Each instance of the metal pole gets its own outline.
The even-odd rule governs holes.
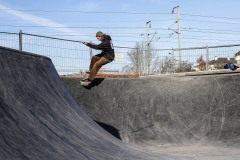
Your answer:
[[[177,13],[176,11],[177,17],[178,31],[177,30],[178,38],[178,43],[179,57],[179,64],[180,66],[182,61],[181,46],[181,38],[180,23],[180,11],[179,6],[177,6],[173,8],[172,13],[174,13],[174,9],[177,9]]]
[[[19,35],[19,50],[22,51],[22,30],[20,30]]]
[[[209,49],[207,44],[206,49],[206,72],[208,70],[208,66],[209,56]]]
[[[91,47],[90,50],[90,61],[92,57],[93,55],[93,51]],[[91,44],[91,41],[90,42]]]
[[[172,57],[173,61],[172,59],[173,63],[173,73],[175,73],[175,60],[174,53],[174,49],[172,49]]]
[[[177,8],[177,15],[178,29],[178,42],[179,56],[179,60],[180,66],[182,61],[181,46],[181,39],[180,24],[180,18],[179,11],[180,13],[179,9],[179,5]]]
[[[136,66],[137,70],[136,71],[138,76],[140,76],[140,72],[139,61],[139,53],[137,48],[137,68]]]
[[[152,21],[148,21],[147,23],[146,21],[146,52],[147,58],[148,72],[148,76],[150,73],[150,56],[149,53],[150,55],[149,50],[149,39],[148,28],[148,24],[152,23],[150,22]]]

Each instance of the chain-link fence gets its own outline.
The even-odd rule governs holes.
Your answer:
[[[133,74],[143,75],[148,74],[157,74],[174,73],[195,71],[202,70],[222,69],[224,63],[231,61],[237,64],[238,62],[238,54],[240,50],[240,44],[236,45],[216,46],[207,46],[194,48],[172,49],[158,49],[150,47],[142,47],[131,48],[115,46],[114,45],[116,56],[115,60],[111,63],[105,65],[102,71],[111,72],[111,71],[126,75]],[[60,75],[77,74],[84,70],[88,70],[91,56],[99,53],[99,51],[91,49],[82,44],[80,41],[69,40],[25,33],[18,33],[0,32],[0,45],[2,46],[42,55],[50,57],[57,70]]]

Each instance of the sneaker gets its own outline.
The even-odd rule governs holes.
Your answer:
[[[82,75],[83,80],[84,80],[88,79],[90,72],[88,70],[86,73],[85,71]]]
[[[81,80],[81,85],[84,86],[88,86],[91,82],[91,80],[89,79],[85,79]]]

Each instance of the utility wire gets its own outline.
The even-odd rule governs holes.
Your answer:
[[[197,17],[210,18],[212,18],[217,19],[215,18],[220,19],[227,19],[236,20],[240,20],[240,18],[237,18],[225,17],[212,16],[198,15],[185,14],[181,14],[182,16],[186,16]]]
[[[59,20],[58,22],[79,22],[83,23],[81,22],[96,23],[103,22],[110,23],[114,22],[127,23],[140,22],[144,22],[145,24],[146,20],[127,20],[129,21],[125,20]],[[8,20],[10,19],[3,19],[0,21],[13,22],[29,22],[26,20],[12,19]],[[160,22],[171,21],[174,19],[166,19],[164,20],[150,20],[154,22]],[[48,21],[36,21],[39,22],[50,22]]]
[[[11,10],[16,11],[33,12],[48,12],[65,13],[79,13],[96,14],[157,14],[168,15],[172,15],[172,13],[168,13],[154,12],[118,12],[106,11],[102,11],[96,12],[95,10],[95,12],[75,10],[41,10],[43,9],[35,10],[18,9],[5,9],[7,8],[1,9],[0,7],[0,12],[1,10],[4,11]],[[234,20],[239,19],[240,21],[240,18],[236,17],[238,18],[223,17],[213,16],[201,15],[185,14],[183,13],[180,15],[184,16],[199,17],[210,18],[227,19],[236,19]]]
[[[240,21],[223,21],[219,20],[221,21],[214,19],[216,20],[202,20],[188,19],[182,19],[180,20],[187,21],[191,21],[200,22],[215,23],[230,24],[240,24]]]
[[[0,25],[0,26],[11,27],[25,27],[23,28],[27,27],[26,28],[32,27],[36,28],[34,27],[38,28],[36,27],[42,28],[46,27],[51,28],[76,28],[91,29],[104,29],[102,28],[107,29],[145,29],[145,27],[139,27],[135,26],[131,27],[124,27],[126,26],[119,27],[115,26],[117,27],[107,27],[109,26],[105,27],[107,26],[95,27],[89,26],[85,27],[75,26],[77,27],[70,26],[66,27],[50,26],[52,27],[47,26],[33,25],[35,26],[29,25],[30,26],[26,25]],[[161,28],[151,28],[154,29],[167,30],[169,29]]]
[[[181,27],[182,31],[190,32],[194,32],[209,33],[224,34],[240,34],[240,31],[225,30],[221,30],[211,29],[206,29],[192,28],[182,28]]]
[[[31,10],[15,9],[1,9],[0,7],[0,10],[4,11],[5,10],[21,11],[28,12],[49,12],[64,13],[80,13],[95,14],[167,14],[171,15],[171,13],[167,13],[151,12],[117,12],[105,11],[93,12],[87,11],[71,10]]]

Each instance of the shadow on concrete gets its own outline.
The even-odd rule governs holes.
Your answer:
[[[94,120],[96,123],[108,132],[115,137],[120,140],[123,140],[121,138],[118,130],[112,126],[108,125],[109,124],[104,123]]]

